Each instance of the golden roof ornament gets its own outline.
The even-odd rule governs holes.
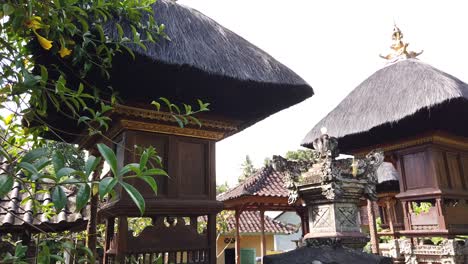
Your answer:
[[[403,34],[399,28],[394,24],[394,27],[392,37],[392,44],[390,47],[390,53],[387,55],[380,55],[380,57],[385,59],[389,61],[390,62],[394,62],[402,59],[415,58],[424,52],[421,50],[420,52],[408,51],[408,47],[409,43],[404,42],[403,39]]]

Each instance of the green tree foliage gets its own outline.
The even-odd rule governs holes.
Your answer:
[[[313,151],[309,149],[299,149],[295,151],[288,151],[285,156],[288,159],[299,161],[309,161],[314,160],[314,158]]]
[[[241,164],[241,168],[242,172],[238,179],[239,183],[243,181],[257,172],[257,169],[255,168],[249,155],[246,155],[244,162]]]
[[[225,192],[229,189],[229,187],[227,183],[227,182],[224,183],[216,186],[216,195],[218,195]]]

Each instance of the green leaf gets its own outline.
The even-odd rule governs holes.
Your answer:
[[[11,5],[7,3],[3,4],[3,12],[5,16],[8,16],[14,13],[15,12],[15,8]]]
[[[91,187],[87,184],[81,184],[81,185],[78,190],[76,198],[76,212],[79,212],[87,203],[89,199],[91,191],[90,188]]]
[[[168,176],[167,172],[161,169],[155,168],[151,168],[153,169],[146,170],[144,173],[144,175],[154,176],[155,175],[159,175]]]
[[[159,110],[160,112],[160,107],[161,107],[160,103],[155,101],[152,101],[151,104],[155,106],[158,112]]]
[[[50,250],[48,246],[44,243],[40,248],[39,252],[38,253],[38,260],[37,258],[38,263],[45,264],[49,264],[51,263],[50,258]]]
[[[54,170],[56,173],[65,166],[65,159],[62,153],[58,151],[55,151],[52,157],[52,165],[53,163]]]
[[[10,192],[13,186],[14,180],[14,178],[8,175],[4,174],[3,174],[1,175],[0,176],[0,198],[2,198],[2,197]]]
[[[50,258],[56,260],[54,261],[59,261],[61,263],[65,263],[65,259],[62,257],[58,255],[50,255]]]
[[[98,24],[95,25],[95,26],[99,34],[100,40],[100,41],[104,43],[106,39],[105,40],[105,36],[102,26]]]
[[[47,155],[48,151],[46,148],[38,148],[30,151],[22,158],[22,162],[32,163],[39,158],[43,157]]]
[[[26,162],[21,162],[17,165],[21,168],[31,173],[32,174],[37,174],[38,172],[35,166],[30,163]]]
[[[119,36],[118,40],[121,41],[124,34],[124,32],[120,24],[118,23],[116,23],[117,30],[118,32],[118,36]]]
[[[56,173],[56,177],[59,181],[60,179],[61,178],[65,176],[68,176],[74,173],[75,171],[74,169],[66,167],[65,167],[61,169]]]
[[[101,158],[100,157],[96,158],[97,157],[90,155],[92,156],[89,156],[85,164],[85,173],[86,177],[89,177],[91,174],[97,167],[100,163],[101,162]]]
[[[114,187],[117,183],[117,178],[109,177],[104,177],[99,183],[99,196],[101,200],[103,199],[105,195],[109,193]]]
[[[114,175],[115,176],[117,176],[118,175],[117,160],[114,152],[109,147],[104,144],[101,143],[96,145],[100,153],[108,164]]]
[[[140,158],[140,162],[139,167],[140,171],[144,170],[144,168],[145,168],[149,158],[149,154],[148,151],[144,151]]]
[[[125,190],[129,195],[137,206],[142,216],[144,214],[145,208],[145,202],[142,196],[138,190],[131,185],[127,183],[123,182],[120,182],[120,183]]]
[[[57,186],[53,188],[52,196],[52,200],[56,209],[57,212],[61,211],[66,205],[67,201],[67,197],[61,186]]]
[[[142,179],[150,185],[150,186],[156,195],[157,195],[157,193],[158,189],[157,184],[155,180],[152,176],[141,176],[141,180]]]
[[[119,173],[119,176],[122,176],[131,171],[138,175],[141,173],[139,168],[139,164],[137,163],[130,163],[123,167]]]

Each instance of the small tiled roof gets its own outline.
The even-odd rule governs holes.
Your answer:
[[[12,190],[6,195],[0,198],[0,231],[7,232],[16,232],[28,229],[32,232],[39,232],[39,229],[48,232],[56,232],[71,229],[78,230],[85,229],[88,217],[88,211],[86,207],[79,212],[75,212],[75,200],[73,197],[77,191],[63,188],[68,198],[66,206],[59,213],[54,215],[49,218],[42,212],[33,213],[33,201],[29,200],[22,204],[23,200],[27,198],[29,194],[17,180],[13,186]],[[39,193],[35,195],[35,200],[44,205],[51,203],[51,197],[49,193]]]
[[[261,233],[261,220],[259,211],[244,211],[240,216],[240,220],[239,222],[240,228],[239,233]],[[274,220],[267,216],[265,216],[265,233],[284,234],[289,234],[293,233],[297,231],[297,229],[294,225],[281,223],[281,222]],[[227,219],[228,227],[227,232],[234,232],[235,228],[235,219],[234,214]]]
[[[284,186],[284,174],[276,171],[270,166],[265,166],[258,171],[253,175],[247,178],[246,180],[235,187],[222,194],[218,195],[217,199],[220,201],[225,201],[233,199],[244,196],[252,196],[275,197],[288,197],[288,190]]]

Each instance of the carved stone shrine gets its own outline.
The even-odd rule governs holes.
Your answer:
[[[359,202],[363,197],[373,200],[377,200],[375,188],[377,183],[376,170],[383,161],[383,151],[372,151],[364,158],[360,159],[346,158],[337,160],[339,153],[337,139],[324,134],[314,141],[314,157],[309,167],[300,162],[291,161],[278,156],[274,157],[273,162],[275,169],[279,171],[287,172],[287,187],[290,191],[290,202],[294,203],[297,199],[302,199],[308,209],[309,219],[309,233],[304,236],[306,246],[289,253],[265,258],[265,263],[308,263],[315,261],[319,263],[341,263],[349,258],[354,260],[358,263],[390,263],[391,259],[370,255],[350,248],[362,249],[369,239],[360,230],[359,211],[358,206]],[[307,259],[300,257],[307,255]]]

